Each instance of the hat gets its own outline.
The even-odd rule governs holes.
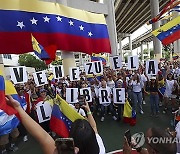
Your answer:
[[[123,83],[123,81],[124,80],[120,79],[116,82],[119,83]]]
[[[45,92],[47,91],[44,89],[40,89],[40,93]]]
[[[153,76],[152,75],[151,80],[156,80],[156,78],[157,77]]]

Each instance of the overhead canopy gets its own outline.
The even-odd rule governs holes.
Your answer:
[[[149,20],[151,19],[151,15],[150,0],[115,0],[115,14],[117,30],[117,33],[126,33],[131,34],[143,25]],[[159,0],[160,11],[161,9],[170,1],[168,0]]]

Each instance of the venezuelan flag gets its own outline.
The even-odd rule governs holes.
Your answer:
[[[56,100],[56,104],[54,104],[51,117],[50,123],[50,127],[52,131],[53,131],[62,137],[69,137],[69,133],[71,128],[72,123],[76,120],[79,119],[84,119],[84,117],[83,117],[71,107],[70,108],[69,104],[58,95],[57,94]]]
[[[172,56],[173,60],[176,60],[180,57],[175,53],[174,52]]]
[[[20,54],[33,51],[31,40],[31,33],[43,47],[47,47],[50,45],[55,45],[59,50],[84,52],[90,54],[93,52],[101,53],[99,52],[111,52],[110,45],[109,37],[104,15],[102,14],[97,14],[64,6],[57,3],[46,2],[34,0],[0,0],[0,39],[1,43],[0,45],[1,53],[11,53]]]
[[[3,109],[1,107],[0,112],[0,136],[7,134],[8,134],[19,125],[19,120],[16,116],[17,111],[16,111],[5,103],[5,105]],[[5,81],[5,93],[6,95],[10,95],[20,103],[23,108],[25,108],[26,104],[25,100],[20,98],[17,93],[13,85],[10,81]]]
[[[163,45],[167,45],[179,39],[180,39],[180,16],[177,17],[161,27],[152,32],[152,34],[158,38],[162,43]]]
[[[128,100],[127,100],[125,104],[124,105],[123,118],[124,116],[123,120],[125,123],[129,123],[132,127],[133,126],[136,124],[136,113],[132,108]]]

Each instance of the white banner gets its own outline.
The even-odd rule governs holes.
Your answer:
[[[78,88],[66,88],[66,101],[69,103],[76,103],[76,102],[78,99]]]
[[[84,64],[85,70],[86,75],[95,74],[96,75],[103,74],[103,66],[102,61],[94,61],[96,62],[91,62]]]
[[[114,104],[125,104],[125,88],[114,88],[113,91],[113,98]]]
[[[39,123],[40,123],[50,120],[52,112],[52,108],[50,104],[46,101],[44,102],[43,101],[39,102],[36,106],[36,110]]]
[[[18,84],[27,82],[28,78],[26,68],[25,66],[21,66],[17,67],[12,67],[8,68],[10,69],[11,80],[15,83],[13,84]]]

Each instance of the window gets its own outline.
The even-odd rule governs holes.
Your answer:
[[[79,54],[76,54],[75,57],[75,59],[79,59]]]
[[[3,54],[3,57],[6,59],[12,59],[12,58],[11,54]]]

